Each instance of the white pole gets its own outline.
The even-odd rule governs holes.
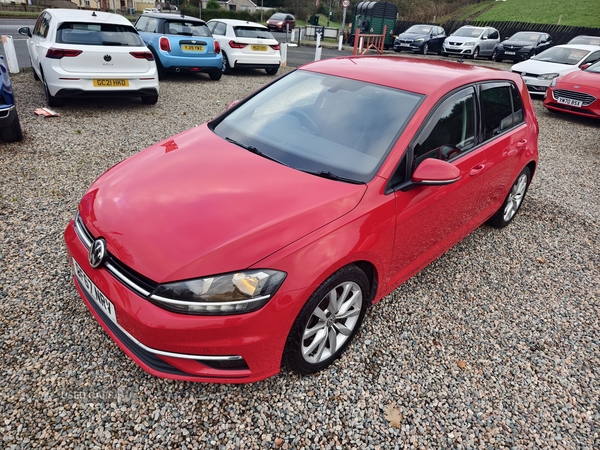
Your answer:
[[[3,45],[8,68],[10,73],[19,73],[19,67],[16,53],[12,36],[8,36],[2,35],[1,38]]]

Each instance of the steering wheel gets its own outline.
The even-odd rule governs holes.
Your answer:
[[[311,133],[317,135],[320,133],[320,130],[310,116],[303,111],[298,109],[296,109],[289,112],[289,114],[297,117],[300,121],[301,126]]]
[[[440,152],[443,160],[448,160],[460,154],[461,150],[457,147],[451,146],[453,145],[449,145],[445,144],[447,145],[442,145],[440,148]]]

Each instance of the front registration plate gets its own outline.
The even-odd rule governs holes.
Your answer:
[[[93,82],[94,87],[128,87],[129,85],[129,80],[125,79],[94,79]]]
[[[515,52],[510,51],[506,51],[505,54],[508,55],[515,55]]]
[[[405,47],[410,47],[410,44],[408,43],[400,43],[400,46]]]
[[[204,52],[204,46],[198,45],[182,45],[182,50],[186,51],[203,52]]]
[[[582,105],[582,101],[574,100],[568,98],[558,97],[557,100],[557,102],[563,104],[572,106],[577,107],[581,107]]]
[[[72,260],[75,274],[82,287],[90,296],[93,300],[114,323],[118,323],[117,322],[114,306],[112,303],[91,280],[75,260],[75,259]]]

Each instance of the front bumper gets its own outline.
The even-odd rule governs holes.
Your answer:
[[[442,50],[443,53],[459,55],[472,55],[476,46],[459,46],[443,45]]]
[[[548,109],[555,111],[564,112],[585,117],[600,119],[600,99],[577,90],[570,91],[570,90],[548,88],[544,100],[544,106]],[[573,100],[579,102],[578,105],[566,103],[573,103]]]
[[[523,80],[524,80],[530,95],[544,96],[548,87],[550,86],[551,80],[542,80],[533,77],[523,76]]]
[[[411,51],[416,53],[421,52],[422,52],[423,48],[424,42],[418,43],[419,44],[411,43],[407,43],[399,42],[401,43],[394,42],[393,47],[394,51],[398,52],[403,51]]]
[[[515,62],[520,61],[524,61],[530,59],[533,55],[530,50],[524,51],[526,50],[520,51],[500,50],[496,49],[497,58],[515,61]]]
[[[197,316],[175,313],[162,309],[134,292],[116,278],[104,267],[93,269],[87,261],[88,249],[79,238],[72,220],[63,234],[69,255],[81,269],[76,267],[74,279],[77,289],[85,304],[103,328],[124,352],[146,371],[156,376],[180,380],[227,383],[241,383],[258,381],[279,373],[282,353],[289,330],[295,317],[294,301],[302,299],[278,292],[262,309],[251,313],[226,316]],[[114,321],[92,297],[86,277],[114,306]],[[82,270],[85,276],[78,275],[77,270]]]

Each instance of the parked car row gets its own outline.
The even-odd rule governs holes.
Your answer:
[[[165,74],[182,72],[205,73],[213,80],[219,80],[223,73],[228,73],[235,68],[262,68],[270,75],[276,74],[281,64],[280,45],[266,27],[257,23],[225,19],[217,19],[207,23],[200,19],[179,14],[144,11],[133,25],[122,16],[106,12],[64,9],[46,9],[39,16],[32,30],[28,27],[21,27],[18,33],[27,36],[27,43],[34,79],[42,81],[48,106],[61,106],[69,98],[84,97],[139,96],[145,104],[156,104],[159,93],[159,81]]]

